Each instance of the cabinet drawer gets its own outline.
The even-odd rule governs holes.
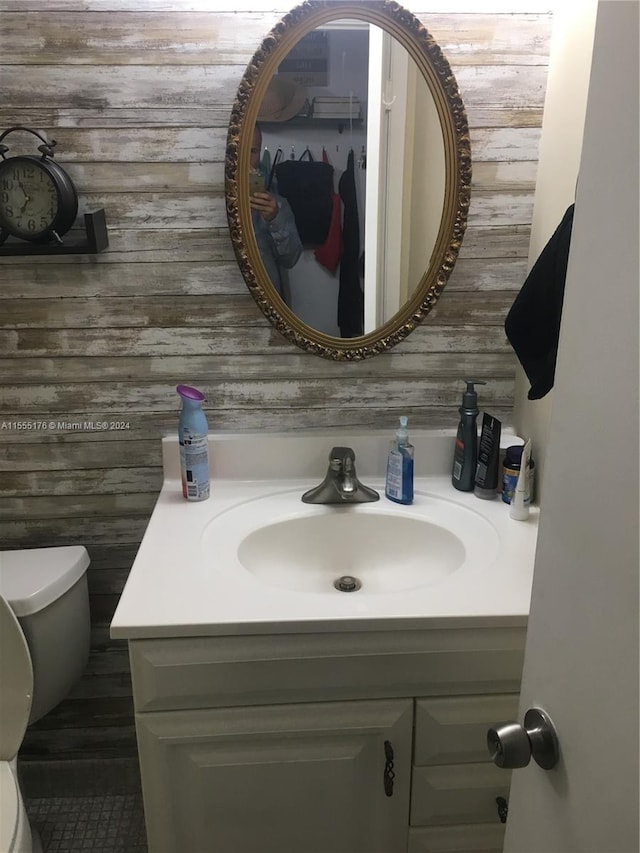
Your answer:
[[[469,824],[460,826],[453,826],[410,828],[409,837],[408,853],[502,853],[504,838],[504,827],[501,823],[496,825],[484,824]]]
[[[136,640],[129,643],[136,712],[163,710],[393,697],[502,693],[519,690],[524,652],[525,628],[501,628],[401,630],[231,636]]]
[[[420,699],[416,700],[414,763],[419,766],[489,761],[486,738],[488,728],[498,723],[517,718],[519,695],[514,693],[489,695]]]
[[[464,823],[499,823],[497,810],[496,797],[500,796],[508,799],[511,772],[498,768],[490,763],[412,768],[411,812],[410,825],[423,826]]]

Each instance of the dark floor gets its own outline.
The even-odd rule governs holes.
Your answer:
[[[102,796],[53,797],[26,799],[25,804],[30,821],[40,834],[44,853],[134,853],[147,853],[147,847],[141,796],[136,794],[106,794]]]

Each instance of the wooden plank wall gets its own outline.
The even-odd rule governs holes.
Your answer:
[[[208,4],[173,0],[0,0],[0,130],[21,123],[58,139],[58,159],[69,170],[81,193],[81,212],[105,206],[110,234],[110,250],[97,256],[0,259],[0,545],[3,549],[84,543],[90,551],[92,650],[88,670],[71,697],[27,733],[22,759],[131,757],[135,750],[127,648],[108,639],[108,625],[161,484],[160,436],[175,430],[178,402],[174,389],[179,380],[204,389],[211,429],[273,430],[355,426],[392,428],[399,413],[406,413],[413,428],[455,425],[464,375],[486,379],[482,402],[508,425],[513,397],[515,360],[502,332],[505,313],[524,280],[546,77],[551,17],[547,14],[431,14],[419,11],[425,0],[410,4],[443,48],[456,73],[471,124],[473,191],[468,230],[457,267],[440,302],[423,326],[390,353],[355,364],[336,364],[308,355],[279,337],[255,306],[236,267],[225,216],[223,165],[228,118],[237,87],[253,51],[287,7],[281,2],[269,13],[201,10]],[[124,429],[96,433],[61,425],[89,421],[125,422]],[[55,421],[53,429],[16,429],[12,422]]]

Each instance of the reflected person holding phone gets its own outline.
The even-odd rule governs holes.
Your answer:
[[[250,156],[249,192],[253,226],[259,251],[267,273],[279,295],[286,301],[283,289],[282,269],[289,269],[295,266],[302,252],[302,244],[297,230],[293,213],[286,199],[266,190],[264,175],[259,172],[260,157],[262,146],[262,136],[260,128],[256,125],[253,135]]]

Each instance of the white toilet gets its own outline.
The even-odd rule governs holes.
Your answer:
[[[86,571],[89,564],[89,555],[83,546],[62,547],[0,552],[0,853],[29,853],[38,849],[29,826],[18,782],[17,757],[27,726],[44,716],[63,699],[79,679],[87,663],[90,641],[90,622]]]

